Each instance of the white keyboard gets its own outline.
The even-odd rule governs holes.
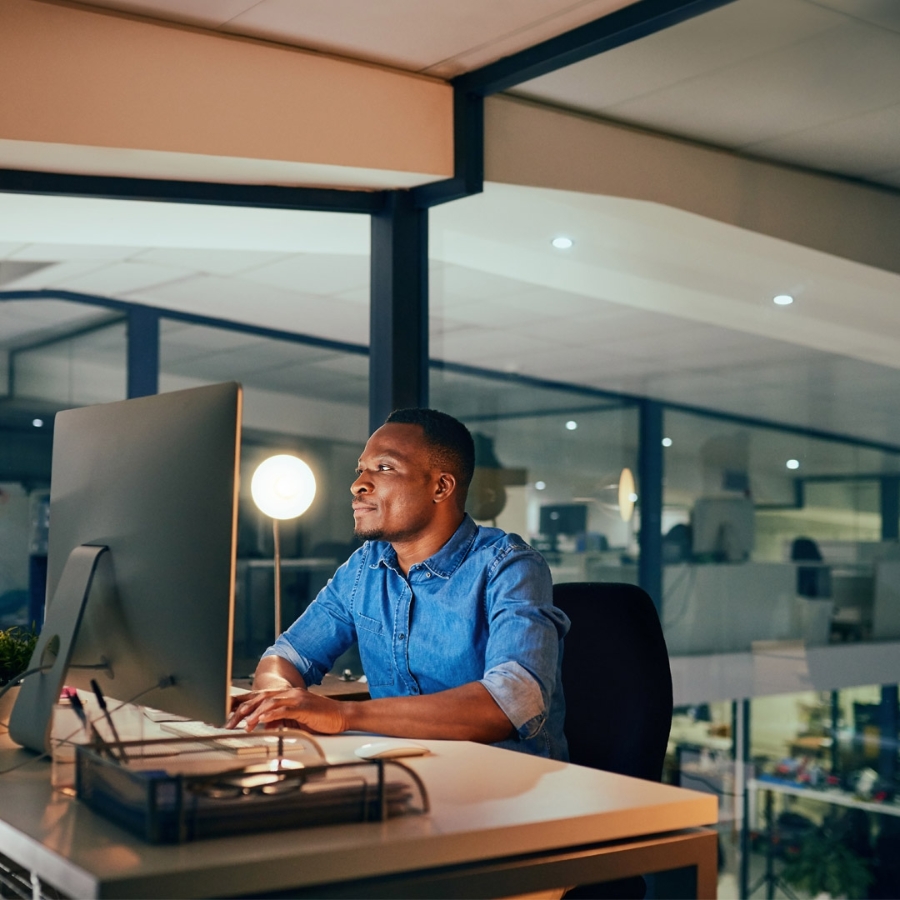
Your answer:
[[[260,733],[251,737],[246,736],[246,732],[212,726],[202,722],[185,720],[160,722],[159,727],[163,730],[179,737],[199,739],[215,739],[215,748],[227,750],[234,753],[259,754],[261,749],[277,752],[278,736],[271,734]]]

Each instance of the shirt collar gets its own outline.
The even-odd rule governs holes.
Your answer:
[[[478,527],[469,515],[465,514],[463,521],[448,541],[433,555],[421,564],[438,577],[449,579],[467,556],[476,537]],[[378,542],[374,545],[375,555],[371,568],[376,568],[381,565],[397,570],[397,555],[390,543]]]

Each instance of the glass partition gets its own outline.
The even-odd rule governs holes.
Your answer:
[[[125,398],[126,334],[121,315],[89,305],[46,299],[0,301],[0,529],[0,629],[12,625],[27,626],[42,619],[46,574],[49,493],[54,415],[61,409]]]
[[[164,320],[161,329],[160,391],[165,391],[233,379],[243,383],[244,396],[235,631],[235,675],[249,674],[274,637],[274,543],[272,521],[256,508],[249,489],[256,466],[274,453],[298,454],[313,469],[317,483],[316,499],[300,518],[280,522],[282,582],[282,627],[294,620],[359,544],[354,538],[349,489],[359,454],[368,435],[368,355],[297,340],[279,340],[234,330]],[[350,668],[356,676],[362,674],[357,655],[354,650],[338,662],[337,669]]]
[[[846,640],[900,638],[900,617],[895,587],[900,570],[900,544],[896,541],[897,522],[882,522],[882,496],[896,489],[900,455],[789,432],[669,410],[665,413],[665,474],[663,528],[664,597],[662,621],[672,655],[749,651],[757,641],[800,640],[810,645]]]
[[[477,521],[520,534],[546,556],[555,582],[596,580],[637,582],[639,513],[633,511],[639,488],[629,489],[621,504],[619,486],[624,468],[634,474],[637,458],[637,414],[635,406],[582,392],[547,386],[490,372],[478,373],[436,363],[431,371],[431,404],[465,421],[476,440],[476,475],[469,495],[468,510]]]

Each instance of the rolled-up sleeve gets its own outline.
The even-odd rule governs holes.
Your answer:
[[[561,641],[568,629],[568,618],[552,604],[552,579],[543,557],[526,545],[512,545],[495,561],[489,574],[486,597],[486,612],[489,630],[482,683],[514,727],[520,739],[527,740],[536,736],[544,726],[557,679]]]
[[[352,598],[358,579],[358,569],[365,563],[362,549],[341,566],[301,616],[263,653],[263,657],[278,656],[290,662],[299,672],[307,686],[321,683],[323,677],[332,667],[336,658],[356,641],[356,633],[352,613]]]

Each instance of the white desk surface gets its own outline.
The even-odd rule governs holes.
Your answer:
[[[0,851],[68,894],[79,897],[132,896],[211,896],[270,891],[287,888],[361,878],[636,837],[713,824],[717,817],[717,801],[713,796],[466,742],[424,741],[433,755],[405,760],[427,785],[432,813],[371,823],[259,833],[164,846],[146,844],[72,799],[50,791],[48,762],[39,761],[0,777]],[[320,739],[331,761],[349,758],[366,737],[355,735]],[[0,736],[0,771],[30,757]]]

